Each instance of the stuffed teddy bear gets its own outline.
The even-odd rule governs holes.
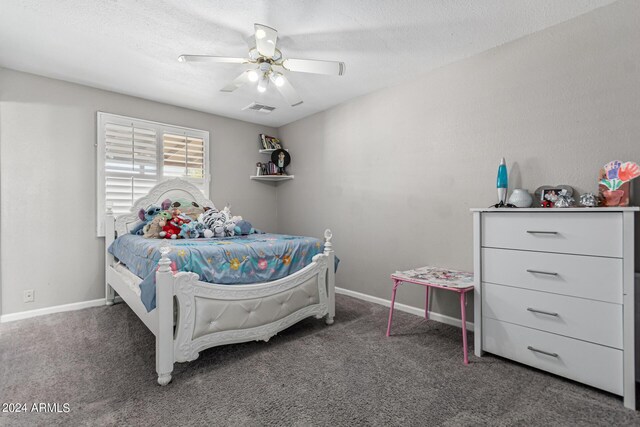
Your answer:
[[[148,224],[144,227],[143,232],[145,238],[161,238],[160,234],[163,230],[163,227],[172,219],[172,215],[168,210],[163,210]]]

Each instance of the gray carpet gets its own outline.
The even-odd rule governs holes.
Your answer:
[[[52,315],[0,325],[0,402],[69,402],[70,413],[40,413],[0,414],[1,425],[273,425],[528,425],[640,425],[640,416],[624,407],[618,397],[495,357],[471,358],[470,366],[462,366],[460,329],[399,312],[394,320],[394,337],[384,337],[388,309],[344,296],[338,296],[336,324],[328,328],[322,321],[308,319],[272,338],[269,343],[254,342],[209,349],[195,362],[176,365],[173,382],[167,387],[156,386],[153,336],[124,304]]]

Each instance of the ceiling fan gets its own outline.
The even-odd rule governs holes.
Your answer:
[[[180,55],[177,59],[181,62],[209,62],[247,64],[254,64],[258,66],[245,71],[232,81],[221,89],[222,92],[232,92],[249,82],[257,82],[257,90],[262,93],[266,91],[270,81],[274,84],[276,88],[292,107],[302,104],[302,100],[281,70],[330,75],[344,75],[346,67],[343,62],[331,61],[283,58],[282,52],[276,47],[278,31],[268,26],[255,23],[254,28],[255,47],[251,47],[247,58],[225,57],[205,55]]]

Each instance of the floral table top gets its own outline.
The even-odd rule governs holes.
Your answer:
[[[404,280],[416,283],[432,284],[445,287],[462,288],[474,287],[474,277],[473,273],[459,271],[436,267],[427,267],[429,266],[405,271],[398,271],[391,275],[392,277],[400,280]]]

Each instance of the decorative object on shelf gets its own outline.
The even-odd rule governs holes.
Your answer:
[[[278,138],[270,136],[264,134],[260,134],[260,138],[262,146],[262,149],[269,150],[273,150],[280,149],[282,148],[282,144],[280,140]]]
[[[554,205],[555,208],[567,208],[572,206],[575,201],[573,197],[569,195],[568,196],[568,191],[565,189],[561,189],[559,193],[557,195],[556,201]]]
[[[516,207],[521,208],[526,208],[531,207],[533,201],[532,197],[527,190],[523,189],[514,189],[511,195],[508,200],[508,203]]]
[[[539,207],[553,207],[550,201],[544,198],[544,194],[543,193],[547,190],[554,190],[558,195],[561,190],[566,190],[566,194],[570,197],[573,197],[574,190],[571,186],[565,185],[558,185],[552,186],[548,185],[544,185],[537,188],[534,193],[534,199],[539,201],[535,203],[540,203]]]
[[[256,163],[256,174],[249,177],[252,180],[257,180],[265,182],[272,182],[277,183],[281,181],[292,180],[295,176],[287,174],[286,169],[292,159],[287,149],[284,149],[279,139],[264,134],[260,134],[261,147],[259,153],[271,156],[269,162],[260,162]]]
[[[563,189],[559,188],[547,188],[543,190],[542,189],[541,202],[542,207],[554,207]]]
[[[508,179],[506,163],[505,158],[501,158],[501,160],[498,168],[497,179],[497,184],[496,184],[498,195],[498,203],[491,207],[498,208],[512,208],[517,207],[512,204],[506,203],[508,188]]]
[[[620,206],[629,206],[630,184],[631,181],[640,175],[640,167],[634,162],[624,162],[615,160],[608,163],[600,170],[599,177],[599,193],[603,201],[603,206],[611,207]]]
[[[498,204],[497,203],[496,207],[500,207],[505,206],[507,196],[508,182],[508,177],[506,163],[505,158],[502,158],[499,165],[497,175]]]
[[[282,174],[287,174],[285,169],[290,163],[291,159],[290,155],[286,150],[282,149],[276,149],[271,155],[271,160],[277,168],[277,173]]]
[[[585,193],[580,196],[579,202],[581,206],[586,207],[597,207],[598,203],[598,201],[596,197],[593,193]]]

